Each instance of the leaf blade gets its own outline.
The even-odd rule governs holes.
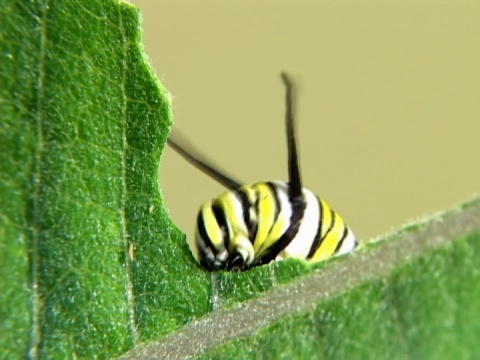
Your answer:
[[[2,257],[1,274],[10,275],[1,299],[2,327],[1,348],[18,358],[28,353],[33,357],[95,356],[110,357],[120,354],[138,341],[158,333],[158,313],[167,326],[161,331],[166,332],[182,325],[198,310],[195,306],[185,307],[181,311],[159,301],[166,289],[157,285],[164,283],[179,289],[175,275],[168,280],[166,268],[174,268],[178,257],[184,259],[190,256],[182,235],[171,223],[158,190],[157,170],[159,157],[171,122],[170,97],[154,77],[140,46],[139,12],[129,5],[115,1],[74,2],[70,1],[24,3],[11,1],[2,6],[2,24],[6,24],[1,52],[8,60],[0,70],[2,83],[2,125],[1,129],[2,169],[1,241]],[[182,271],[192,284],[199,289],[197,273],[190,271],[195,264],[187,261]],[[169,300],[176,302],[192,295],[181,291],[178,296]]]
[[[236,357],[247,358],[301,358],[306,354],[315,354],[321,358],[373,358],[387,356],[400,359],[421,356],[434,359],[441,353],[458,356],[473,354],[479,351],[472,329],[478,328],[475,315],[478,302],[468,303],[471,285],[475,289],[479,287],[478,257],[480,245],[480,198],[432,219],[408,227],[381,242],[363,247],[353,254],[318,265],[318,271],[296,279],[289,284],[273,288],[260,296],[231,307],[222,309],[188,325],[183,330],[133,350],[121,358],[195,356],[208,359]],[[442,308],[449,307],[442,292],[450,295],[463,311],[457,314],[458,320],[451,328],[442,324]],[[449,261],[455,263],[459,259],[470,266],[464,268],[463,277],[459,280],[456,273],[450,271]],[[438,276],[448,288],[446,292],[435,283]],[[443,338],[447,339],[445,347],[432,350]],[[432,336],[431,326],[440,329]],[[418,316],[420,308],[426,316]],[[462,334],[456,335],[457,329],[462,329]],[[430,309],[440,310],[432,315]],[[467,285],[463,284],[466,279],[470,281]],[[458,342],[457,336],[464,338]]]

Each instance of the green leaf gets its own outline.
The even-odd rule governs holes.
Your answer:
[[[129,5],[112,1],[2,1],[0,5],[1,47],[0,83],[1,125],[0,131],[1,183],[0,234],[1,238],[0,283],[1,353],[5,358],[34,357],[111,357],[122,353],[139,342],[171,331],[208,310],[206,274],[194,264],[182,235],[170,222],[158,190],[157,170],[159,157],[171,122],[170,97],[154,76],[141,48],[138,10]]]
[[[478,270],[480,200],[432,221],[409,228],[382,243],[367,246],[351,255],[310,266],[297,260],[274,263],[239,274],[206,272],[194,262],[181,232],[171,222],[158,189],[157,166],[172,121],[169,95],[153,74],[141,46],[138,10],[115,0],[0,1],[0,162],[0,350],[4,358],[118,357],[131,349],[127,356],[158,354],[160,358],[196,355],[207,358],[253,357],[370,357],[387,354],[399,357],[449,353],[465,357],[480,350],[472,334],[479,333],[474,314],[479,304],[470,295],[480,290]]]
[[[316,265],[318,269],[283,286],[278,286],[262,295],[229,308],[220,309],[201,319],[193,322],[180,331],[132,351],[122,358],[158,358],[169,359],[195,356],[200,359],[227,359],[231,358],[252,359],[373,359],[382,358],[403,359],[408,358],[431,359],[473,359],[480,351],[480,345],[477,339],[480,328],[478,317],[480,285],[480,197],[462,207],[408,227],[394,235],[375,243],[362,247],[353,254]]]

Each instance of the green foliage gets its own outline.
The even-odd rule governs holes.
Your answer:
[[[306,358],[335,359],[393,358],[397,359],[416,358],[436,359],[441,358],[473,358],[480,350],[476,336],[479,332],[478,316],[479,300],[475,295],[480,289],[480,198],[426,221],[420,222],[382,240],[362,247],[352,254],[313,266],[303,266],[311,273],[300,276],[281,286],[271,285],[268,291],[251,284],[264,281],[253,272],[251,282],[245,285],[251,290],[239,289],[240,285],[228,288],[229,307],[218,309],[177,332],[128,353],[125,358],[159,357],[168,358],[196,356],[201,359],[243,358],[262,359],[302,359]],[[266,265],[261,269],[290,268],[295,262]],[[232,306],[235,296],[241,301]],[[216,298],[228,295],[223,293]]]
[[[109,357],[121,354],[137,342],[170,331],[208,310],[206,275],[193,263],[182,234],[171,223],[165,211],[158,189],[157,169],[158,161],[171,121],[169,96],[153,75],[141,49],[138,11],[129,5],[112,1],[2,1],[0,6],[1,46],[0,88],[1,122],[0,134],[1,182],[0,236],[1,324],[0,348],[4,358],[20,358],[26,355],[53,357]]]
[[[479,305],[470,295],[480,291],[478,275],[479,236],[466,236],[478,223],[478,201],[464,207],[458,224],[440,221],[464,232],[448,232],[448,225],[439,232],[421,233],[427,225],[420,223],[386,242],[365,247],[352,255],[311,266],[293,260],[262,266],[240,274],[204,272],[193,260],[182,234],[170,221],[158,189],[157,166],[171,123],[170,97],[152,73],[141,47],[138,10],[115,0],[0,1],[0,165],[0,350],[3,358],[97,358],[112,358],[133,349],[127,356],[155,354],[161,358],[201,354],[205,358],[284,358],[421,357],[446,354],[465,358],[480,349],[471,334],[480,331],[473,315]],[[440,236],[450,242],[431,243]]]
[[[367,283],[335,298],[317,305],[315,309],[309,313],[283,319],[252,336],[225,345],[207,354],[203,358],[230,358],[234,355],[244,359],[254,347],[257,358],[294,359],[315,358],[338,359],[375,359],[379,358],[398,359],[412,358],[417,359],[469,359],[480,352],[480,345],[477,340],[480,329],[478,318],[479,298],[474,296],[480,289],[480,275],[478,268],[480,245],[480,232],[424,256],[408,262],[397,268],[386,278]]]

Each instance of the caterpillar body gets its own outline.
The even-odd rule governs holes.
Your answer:
[[[210,271],[222,270],[241,271],[276,260],[291,258],[303,259],[307,261],[321,261],[332,256],[346,253],[354,249],[357,243],[353,232],[344,222],[340,215],[331,209],[327,203],[302,185],[299,167],[294,124],[292,82],[286,72],[280,75],[286,87],[286,126],[289,178],[288,182],[276,181],[260,182],[250,185],[243,185],[196,152],[170,135],[167,143],[190,163],[226,187],[228,191],[202,205],[198,213],[195,236],[192,251],[199,264]]]

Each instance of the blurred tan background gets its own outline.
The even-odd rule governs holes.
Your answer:
[[[279,78],[279,71],[288,70],[299,81],[298,128],[304,185],[325,199],[341,214],[360,239],[364,241],[399,227],[404,223],[452,206],[468,199],[480,191],[480,1],[361,1],[248,1],[171,1],[131,0],[142,11],[145,50],[160,79],[172,94],[175,125],[217,163],[247,183],[263,180],[286,179],[286,151],[284,131],[284,89]],[[199,205],[209,199],[219,195],[223,188],[187,163],[168,148],[161,159],[160,178],[164,196],[172,217],[179,227],[191,237]]]

